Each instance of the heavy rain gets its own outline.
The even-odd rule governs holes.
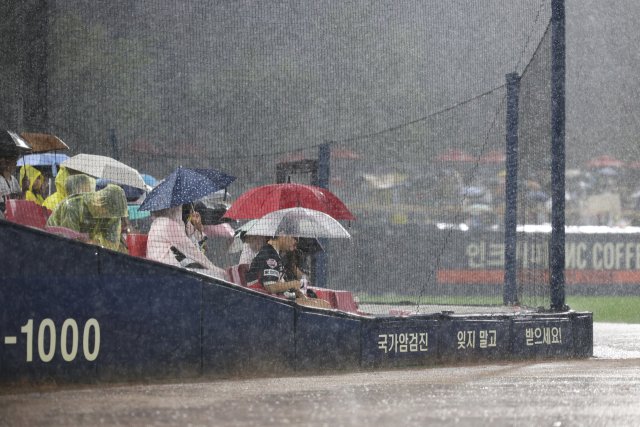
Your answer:
[[[640,6],[628,1],[490,0],[480,4],[458,1],[330,1],[270,2],[18,0],[0,5],[0,285],[0,425],[550,425],[637,425],[640,376],[640,167],[636,22],[640,19]]]

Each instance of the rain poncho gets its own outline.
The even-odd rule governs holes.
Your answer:
[[[74,195],[82,193],[86,193],[95,192],[96,188],[96,180],[88,175],[82,174],[77,175],[69,176],[65,183],[65,190],[68,195]]]
[[[60,166],[57,174],[55,180],[55,184],[57,191],[49,196],[44,202],[43,206],[51,210],[55,208],[58,203],[65,199],[68,195],[65,189],[65,183],[70,174],[64,166]]]
[[[184,255],[194,261],[202,265],[205,269],[214,271],[217,276],[225,278],[225,274],[223,270],[214,266],[191,240],[187,235],[185,229],[185,224],[182,220],[182,205],[154,212],[155,218],[151,226],[147,243],[147,258],[175,266],[181,266],[177,260],[171,249],[172,246],[179,250]]]
[[[127,206],[124,191],[116,185],[109,185],[105,188],[97,192],[71,195],[58,204],[47,221],[47,225],[65,227],[80,233],[88,233],[91,241],[105,248],[126,252],[125,248],[120,244],[121,228],[121,218],[128,216]]]
[[[25,199],[36,202],[38,205],[42,205],[44,201],[43,197],[39,194],[34,192],[33,189],[38,190],[42,185],[44,179],[42,173],[32,166],[28,165],[23,165],[20,171],[20,183],[22,183],[25,176],[26,175],[30,181],[29,188],[25,193]],[[39,177],[40,179],[38,186],[34,188],[34,185]]]

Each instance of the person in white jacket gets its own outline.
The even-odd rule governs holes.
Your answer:
[[[180,267],[182,266],[176,257],[176,254],[180,254],[198,264],[209,274],[222,279],[226,279],[226,274],[224,270],[212,264],[207,258],[188,236],[185,230],[185,224],[182,220],[182,205],[151,212],[154,219],[148,235],[147,246],[147,258],[168,264]]]

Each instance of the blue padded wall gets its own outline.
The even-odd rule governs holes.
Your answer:
[[[358,368],[360,364],[360,327],[361,321],[337,316],[330,316],[322,313],[306,311],[296,309],[296,371],[315,370],[337,370]]]
[[[211,374],[227,372],[242,373],[271,373],[292,372],[295,366],[294,309],[292,305],[276,298],[260,294],[248,294],[252,291],[241,290],[206,282],[203,287],[202,322],[202,361],[204,374]]]

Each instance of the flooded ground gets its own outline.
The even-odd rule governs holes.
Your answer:
[[[38,389],[24,389],[0,396],[0,426],[98,425],[151,426],[158,425],[203,426],[247,426],[268,425],[335,426],[439,425],[444,426],[638,426],[640,420],[640,325],[616,324],[594,324],[594,358],[583,360],[534,361],[465,366],[435,366],[412,369],[327,375],[253,379],[233,379],[150,385],[120,385],[89,387],[60,387],[48,385]]]

